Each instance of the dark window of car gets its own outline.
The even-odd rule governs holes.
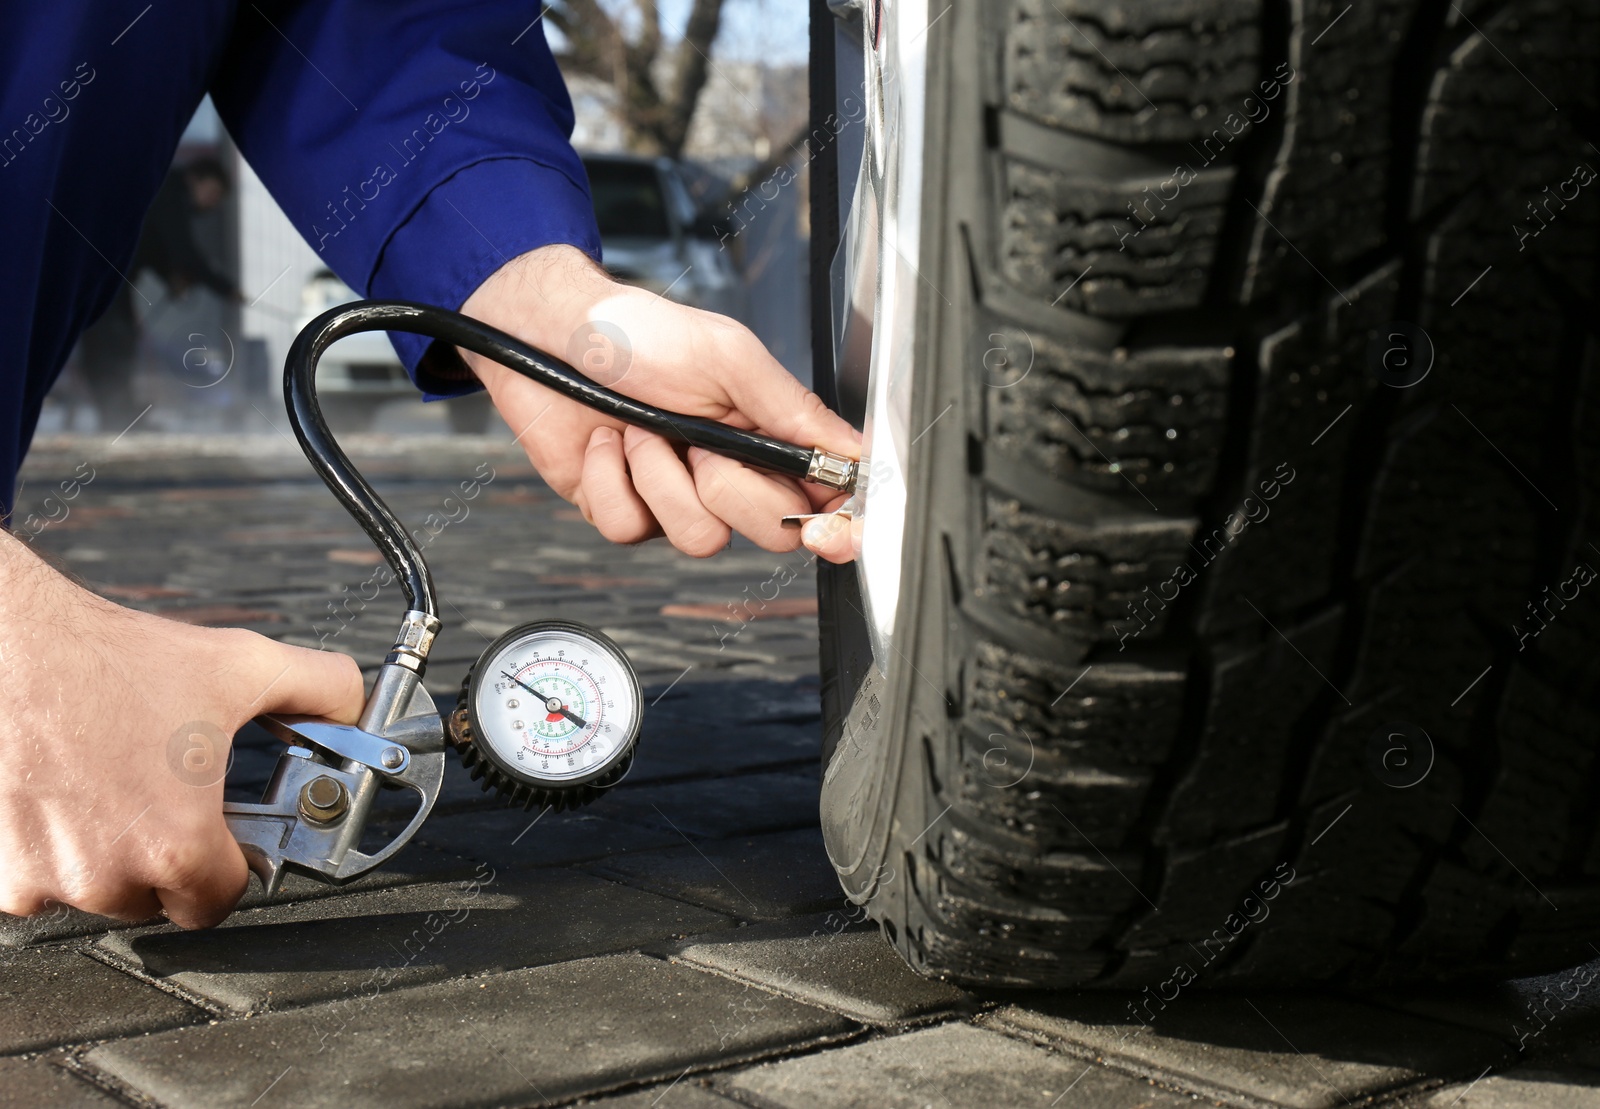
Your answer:
[[[636,237],[661,239],[671,237],[671,228],[659,177],[655,165],[645,162],[594,160],[586,164],[601,239]]]

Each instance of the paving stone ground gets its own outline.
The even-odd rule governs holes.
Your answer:
[[[624,549],[604,544],[502,438],[432,438],[418,451],[372,436],[349,449],[409,525],[423,528],[447,616],[427,684],[445,706],[480,648],[509,626],[539,617],[586,620],[624,644],[640,670],[649,706],[639,760],[624,784],[584,812],[541,815],[500,807],[453,765],[436,814],[393,864],[342,889],[295,877],[271,900],[255,888],[225,926],[205,933],[120,925],[62,908],[27,921],[0,917],[0,1106],[515,1106],[597,1104],[623,1109],[1084,1106],[1101,1109],[1211,1104],[1257,1109],[1379,1104],[1408,1109],[1600,1109],[1600,962],[1581,973],[1449,991],[1138,998],[1115,994],[983,995],[916,978],[841,897],[817,829],[819,733],[812,568],[803,555],[772,556],[741,542],[712,560],[686,559],[659,543]],[[370,671],[388,646],[401,605],[397,588],[377,586],[378,558],[284,435],[219,440],[159,436],[41,441],[27,463],[14,528],[92,587],[121,602],[196,624],[245,626],[292,643],[350,652]],[[275,740],[247,728],[226,776],[230,797],[257,798],[275,760]],[[376,827],[393,830],[405,813],[383,809]]]

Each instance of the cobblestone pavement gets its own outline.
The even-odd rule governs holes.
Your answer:
[[[254,891],[225,926],[205,933],[117,925],[64,909],[28,921],[0,917],[0,1105],[467,1106],[596,1103],[632,1109],[755,1106],[1333,1106],[1370,1102],[1441,1109],[1600,1106],[1600,962],[1567,974],[1452,993],[1209,995],[1173,985],[1170,995],[976,996],[913,976],[841,899],[817,832],[818,724],[813,577],[803,555],[773,556],[743,545],[699,563],[655,543],[627,550],[604,545],[503,440],[439,438],[414,458],[375,438],[351,449],[406,522],[438,532],[427,547],[450,620],[434,654],[429,689],[447,698],[488,639],[522,620],[558,616],[595,623],[632,652],[650,704],[637,768],[620,788],[583,812],[542,817],[496,807],[453,765],[437,812],[395,864],[339,890],[296,878],[271,900]],[[377,558],[285,439],[187,440],[131,436],[114,446],[96,439],[41,442],[29,462],[13,528],[109,597],[193,623],[243,625],[292,642],[347,650],[370,667],[387,648],[402,604],[397,590],[363,589]],[[271,740],[245,732],[228,778],[233,797],[257,797],[273,760]]]

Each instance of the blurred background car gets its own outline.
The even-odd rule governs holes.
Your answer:
[[[732,252],[722,247],[728,231],[694,200],[689,182],[706,191],[706,173],[668,158],[609,153],[583,155],[601,237],[605,268],[619,280],[683,303],[743,320],[746,315],[746,294]],[[372,332],[345,337],[330,347],[318,364],[318,393],[326,417],[336,430],[357,431],[369,428],[380,405],[390,401],[415,397],[416,392],[385,333]],[[299,327],[331,308],[359,299],[358,294],[326,268],[316,271],[302,287]],[[444,401],[453,431],[474,433],[488,429],[492,407],[485,393]]]
[[[691,169],[668,158],[650,158],[620,154],[588,154],[584,157],[602,242],[605,268],[618,279],[684,303],[743,320],[746,314],[744,291],[731,253],[721,248],[721,241],[730,232],[692,199],[688,179]]]

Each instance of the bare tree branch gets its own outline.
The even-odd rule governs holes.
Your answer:
[[[613,80],[615,69],[615,55],[618,32],[612,20],[595,0],[563,0],[561,6],[548,6],[545,15],[563,33],[569,48],[562,58],[569,71],[587,74],[606,81]]]
[[[663,133],[665,152],[673,156],[681,154],[699,97],[708,79],[711,51],[719,30],[724,0],[694,0],[685,29],[683,40],[678,46],[675,79],[670,101],[670,114]]]
[[[560,59],[568,72],[587,75],[608,82],[617,94],[615,112],[623,126],[628,146],[634,151],[680,157],[710,68],[710,54],[718,32],[724,0],[693,0],[684,37],[674,50],[670,89],[664,91],[656,78],[664,50],[659,0],[631,0],[639,31],[630,42],[621,27],[629,21],[613,18],[597,0],[555,0],[546,14],[567,39],[568,47]]]
[[[641,52],[646,55],[653,61],[660,53],[661,41],[661,30],[659,8],[656,0],[636,0],[640,14],[641,34],[639,45]]]

